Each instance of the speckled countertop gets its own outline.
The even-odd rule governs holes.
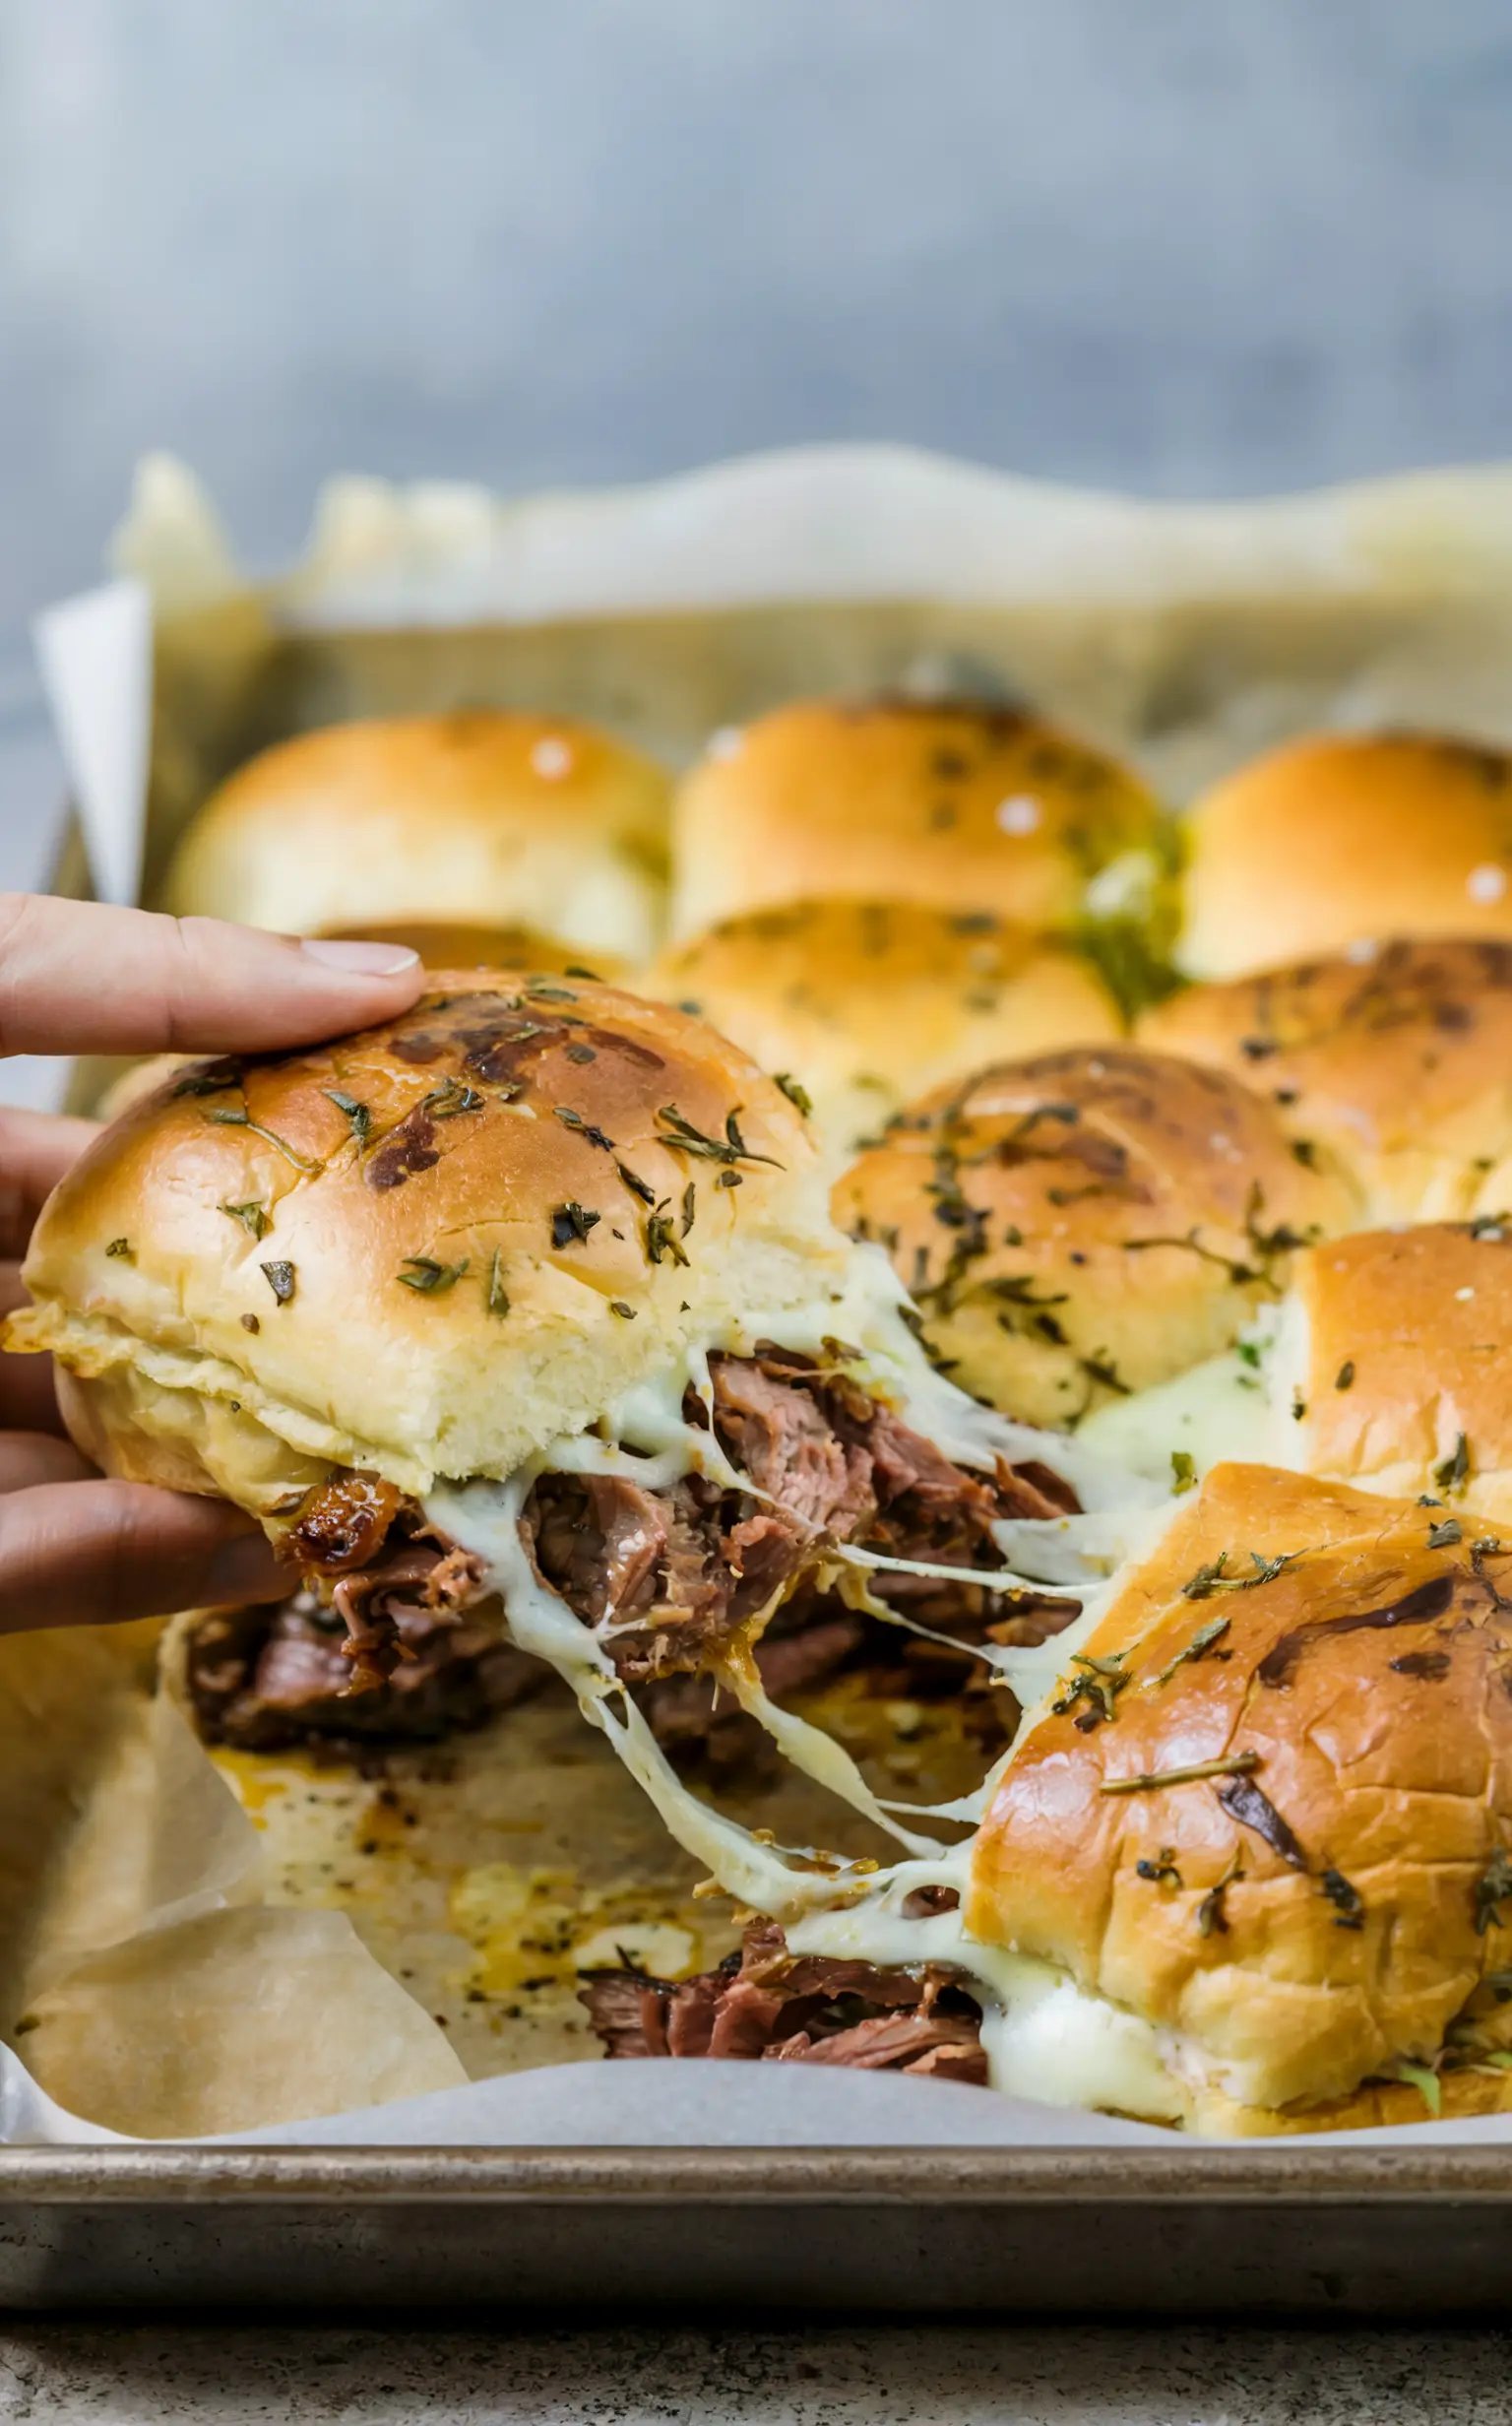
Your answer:
[[[637,2421],[758,2421],[775,2426],[960,2426],[1010,2420],[1020,2426],[1501,2426],[1512,2406],[1512,2331],[1077,2327],[807,2326],[735,2332],[695,2329],[524,2332],[473,2330],[79,2324],[57,2320],[0,2331],[0,2419],[110,2422],[110,2426],[170,2426],[182,2419],[250,2426],[252,2421],[361,2421],[361,2426],[448,2426],[519,2419],[535,2426],[636,2426]]]

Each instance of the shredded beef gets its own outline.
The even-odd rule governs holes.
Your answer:
[[[987,2066],[980,2040],[980,2011],[956,1970],[941,1964],[889,1968],[855,1960],[788,1954],[782,1929],[765,1923],[747,1932],[742,1952],[715,1970],[676,1984],[626,1968],[594,1973],[579,1994],[609,2059],[689,2058],[818,2063],[921,2075],[986,2085]]]

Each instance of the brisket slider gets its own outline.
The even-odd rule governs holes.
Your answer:
[[[332,1700],[335,1685],[385,1682],[502,1595],[512,1642],[561,1666],[596,1714],[629,1682],[649,1691],[716,1677],[750,1707],[765,1706],[757,1647],[829,1628],[819,1666],[850,1647],[880,1593],[927,1593],[933,1625],[978,1639],[1005,1605],[976,1575],[1003,1565],[991,1529],[1000,1518],[1056,1519],[1076,1495],[1022,1436],[937,1378],[912,1335],[886,1259],[832,1227],[818,1151],[798,1107],[729,1045],[682,1013],[584,980],[476,971],[454,977],[394,1024],[302,1053],[202,1061],[172,1075],[99,1137],[43,1210],[25,1272],[33,1305],[12,1320],[8,1345],[52,1352],[74,1436],[107,1472],[229,1498],[261,1519],[307,1594],[295,1647],[324,1659],[312,1681],[289,1651],[262,1698]]]

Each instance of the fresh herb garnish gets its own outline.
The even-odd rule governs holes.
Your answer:
[[[1353,1386],[1355,1376],[1355,1366],[1354,1360],[1347,1360],[1341,1367],[1336,1376],[1334,1388],[1339,1391],[1347,1391]]]
[[[724,1141],[710,1137],[685,1118],[675,1105],[661,1107],[657,1116],[669,1132],[661,1142],[678,1151],[727,1165],[744,1162],[782,1168],[775,1158],[755,1153],[747,1147],[738,1125],[738,1106],[726,1116]]]
[[[1205,1939],[1216,1934],[1228,1934],[1228,1925],[1225,1905],[1227,1888],[1244,1877],[1240,1855],[1235,1852],[1225,1872],[1212,1888],[1201,1898],[1196,1911],[1196,1918],[1199,1935]]]
[[[1162,1772],[1141,1772],[1129,1777],[1102,1780],[1099,1791],[1103,1794],[1120,1794],[1149,1791],[1225,1776],[1247,1774],[1260,1766],[1261,1756],[1255,1751],[1245,1751],[1209,1761],[1185,1765]]]
[[[676,1265],[687,1267],[689,1259],[677,1238],[672,1220],[662,1208],[648,1215],[645,1227],[645,1249],[648,1262],[657,1266],[668,1255]]]
[[[221,1203],[218,1209],[241,1226],[254,1241],[259,1241],[273,1228],[264,1200],[248,1200],[240,1203]]]
[[[488,1312],[501,1318],[510,1312],[510,1302],[503,1281],[501,1249],[496,1248],[492,1254],[485,1293],[485,1306]]]
[[[406,1267],[397,1276],[402,1284],[420,1294],[437,1294],[451,1288],[469,1270],[469,1259],[465,1258],[454,1264],[447,1264],[427,1255],[412,1255],[403,1258]]]
[[[372,1130],[372,1115],[368,1106],[340,1091],[326,1090],[327,1099],[348,1118],[352,1137],[359,1149],[367,1143]]]
[[[1299,1554],[1280,1554],[1268,1561],[1252,1551],[1248,1554],[1255,1571],[1247,1575],[1230,1575],[1226,1571],[1229,1554],[1226,1550],[1217,1561],[1200,1566],[1180,1587],[1181,1597],[1192,1600],[1202,1600],[1219,1592],[1254,1589],[1274,1579],[1292,1564]]]
[[[553,1209],[550,1219],[553,1248],[563,1248],[574,1241],[586,1242],[592,1229],[602,1219],[598,1212],[586,1209],[575,1200],[569,1200]]]
[[[260,1332],[261,1325],[258,1317],[255,1313],[246,1312],[239,1317],[240,1325],[243,1329],[253,1334]]]
[[[563,972],[565,976],[581,979],[593,983],[603,983],[597,973],[586,967],[573,964],[566,966]]]
[[[696,1209],[696,1185],[691,1180],[682,1192],[681,1207],[680,1238],[686,1239],[694,1225]]]
[[[1432,1526],[1427,1534],[1427,1547],[1434,1550],[1449,1548],[1459,1545],[1463,1538],[1462,1526],[1457,1518],[1451,1517]]]
[[[1184,1450],[1174,1450],[1169,1454],[1172,1477],[1172,1497],[1179,1497],[1196,1487],[1198,1479],[1194,1457]]]
[[[1454,1496],[1461,1496],[1466,1486],[1470,1471],[1470,1453],[1467,1436],[1462,1432],[1457,1435],[1453,1455],[1433,1468],[1433,1478],[1437,1488]]]
[[[636,1309],[623,1300],[617,1299],[609,1302],[611,1311],[623,1319],[636,1319]]]
[[[574,1042],[565,1047],[565,1058],[578,1065],[585,1065],[596,1060],[597,1056],[596,1049],[582,1042]]]
[[[620,1180],[630,1192],[648,1206],[654,1208],[658,1201],[655,1190],[637,1174],[622,1162],[617,1161],[615,1167]]]
[[[1242,1338],[1235,1345],[1234,1354],[1238,1360],[1251,1370],[1256,1371],[1260,1370],[1262,1360],[1260,1347],[1256,1342]]]
[[[1363,1900],[1358,1891],[1345,1876],[1335,1868],[1323,1870],[1319,1883],[1323,1893],[1336,1909],[1335,1927],[1359,1932],[1363,1927]]]
[[[1123,1669],[1124,1654],[1117,1653],[1104,1657],[1073,1652],[1071,1660],[1081,1673],[1071,1681],[1063,1694],[1049,1705],[1054,1714],[1065,1714],[1073,1710],[1079,1701],[1086,1701],[1090,1706],[1072,1721],[1079,1731],[1086,1732],[1116,1717],[1115,1698],[1133,1680]]]
[[[1480,1216],[1470,1223],[1470,1236],[1473,1241],[1481,1242],[1499,1243],[1503,1240],[1509,1217],[1505,1215]]]
[[[522,990],[533,999],[576,1003],[579,997],[570,990],[538,980],[529,980]]]
[[[296,1287],[296,1269],[293,1263],[285,1260],[263,1261],[259,1267],[265,1276],[278,1304],[283,1307],[293,1300]]]
[[[246,1127],[272,1145],[285,1157],[295,1169],[308,1176],[317,1174],[325,1168],[319,1161],[302,1156],[284,1139],[251,1118],[245,1109],[215,1108],[202,1116],[209,1123]]]
[[[1231,1621],[1226,1616],[1207,1622],[1156,1676],[1149,1680],[1152,1687],[1157,1688],[1166,1683],[1181,1665],[1190,1661],[1199,1661],[1229,1627]]]
[[[1257,1784],[1251,1778],[1237,1777],[1217,1788],[1217,1800],[1232,1819],[1258,1835],[1290,1867],[1306,1874],[1310,1867],[1307,1858],[1292,1829]]]
[[[108,1258],[133,1259],[133,1251],[128,1238],[123,1236],[112,1240],[107,1245],[104,1251]]]
[[[1500,1904],[1512,1894],[1512,1865],[1504,1849],[1498,1845],[1485,1869],[1474,1884],[1476,1934],[1484,1935],[1492,1926],[1503,1927]]]
[[[812,1101],[807,1091],[797,1078],[787,1072],[774,1073],[776,1085],[805,1118],[811,1117],[813,1113]]]
[[[173,1098],[210,1095],[239,1084],[235,1071],[220,1075],[207,1073],[191,1074],[180,1079],[172,1088]]]
[[[429,1112],[433,1118],[442,1119],[484,1109],[486,1100],[482,1094],[459,1078],[453,1076],[446,1079],[429,1091],[421,1100],[420,1109]]]
[[[730,1189],[737,1187],[743,1183],[741,1174],[734,1170],[726,1169],[720,1173],[716,1184],[722,1188]]]
[[[1431,2068],[1401,2059],[1397,2063],[1392,2077],[1418,2090],[1430,2115],[1437,2120],[1441,2116],[1442,2092],[1440,2078]]]
[[[607,1152],[612,1152],[614,1142],[598,1126],[585,1120],[581,1115],[571,1108],[556,1105],[553,1109],[555,1117],[569,1129],[583,1136],[591,1145]]]
[[[1136,1876],[1158,1883],[1168,1882],[1179,1888],[1183,1882],[1174,1858],[1174,1847],[1161,1847],[1156,1859],[1141,1858],[1136,1863]]]

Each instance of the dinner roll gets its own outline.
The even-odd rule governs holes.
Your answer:
[[[1140,1042],[1232,1072],[1268,1095],[1293,1137],[1318,1143],[1352,1171],[1371,1221],[1452,1218],[1512,1203],[1512,942],[1462,938],[1399,941],[1220,985],[1194,987],[1143,1015]]]
[[[987,911],[1036,930],[1068,929],[1082,921],[1156,916],[1163,898],[1166,835],[1161,809],[1132,772],[1022,710],[971,702],[927,704],[892,699],[870,702],[804,701],[717,735],[679,790],[675,806],[674,934],[687,937],[726,918],[777,904],[833,898],[895,899],[946,910]]]
[[[911,1098],[954,1075],[1006,1055],[1115,1037],[1121,1026],[1116,1004],[1089,961],[982,911],[944,911],[917,903],[830,900],[798,903],[730,919],[662,954],[646,977],[647,991],[679,1001],[740,1044],[767,1069],[796,1075],[811,1098],[818,1129],[838,1159],[847,1160]]]
[[[342,725],[304,734],[265,751],[230,778],[201,810],[180,842],[166,879],[165,907],[287,931],[372,933],[374,924],[525,926],[584,951],[639,962],[654,948],[661,929],[666,866],[667,782],[660,769],[604,733],[562,717],[470,710]]]
[[[816,1146],[798,1110],[731,1045],[675,1010],[583,981],[472,971],[439,978],[437,991],[388,1025],[301,1052],[201,1061],[167,1079],[100,1135],[54,1192],[35,1228],[24,1275],[34,1304],[11,1318],[9,1346],[51,1350],[66,1369],[70,1428],[105,1470],[189,1490],[218,1490],[264,1515],[337,1466],[355,1466],[417,1494],[440,1476],[508,1475],[552,1437],[577,1431],[756,1305],[773,1318],[844,1287],[849,1245],[830,1227]]]
[[[972,1937],[1058,1966],[1132,2027],[1145,2025],[1173,2084],[1173,2116],[1210,2131],[1259,2130],[1368,2119],[1326,2108],[1400,2068],[1471,2065],[1508,2047],[1512,2011],[1482,1987],[1512,1961],[1511,1550],[1471,1555],[1435,1532],[1440,1512],[1249,1465],[1220,1466],[1122,1585],[1003,1769],[973,1850],[964,1920]]]
[[[1195,804],[1189,822],[1178,965],[1196,979],[1227,979],[1387,936],[1512,934],[1512,759],[1499,750],[1432,734],[1395,733],[1376,735],[1331,734],[1306,738],[1280,748],[1224,780]]]
[[[1218,1353],[1282,1286],[1290,1253],[1300,1243],[1350,1227],[1354,1198],[1321,1157],[1299,1161],[1270,1106],[1228,1075],[1161,1054],[1101,1046],[999,1064],[918,1103],[837,1184],[833,1204],[843,1226],[884,1245],[920,1309],[927,1345],[961,1385],[1022,1421],[1065,1427],[1110,1397],[1143,1389]]]

